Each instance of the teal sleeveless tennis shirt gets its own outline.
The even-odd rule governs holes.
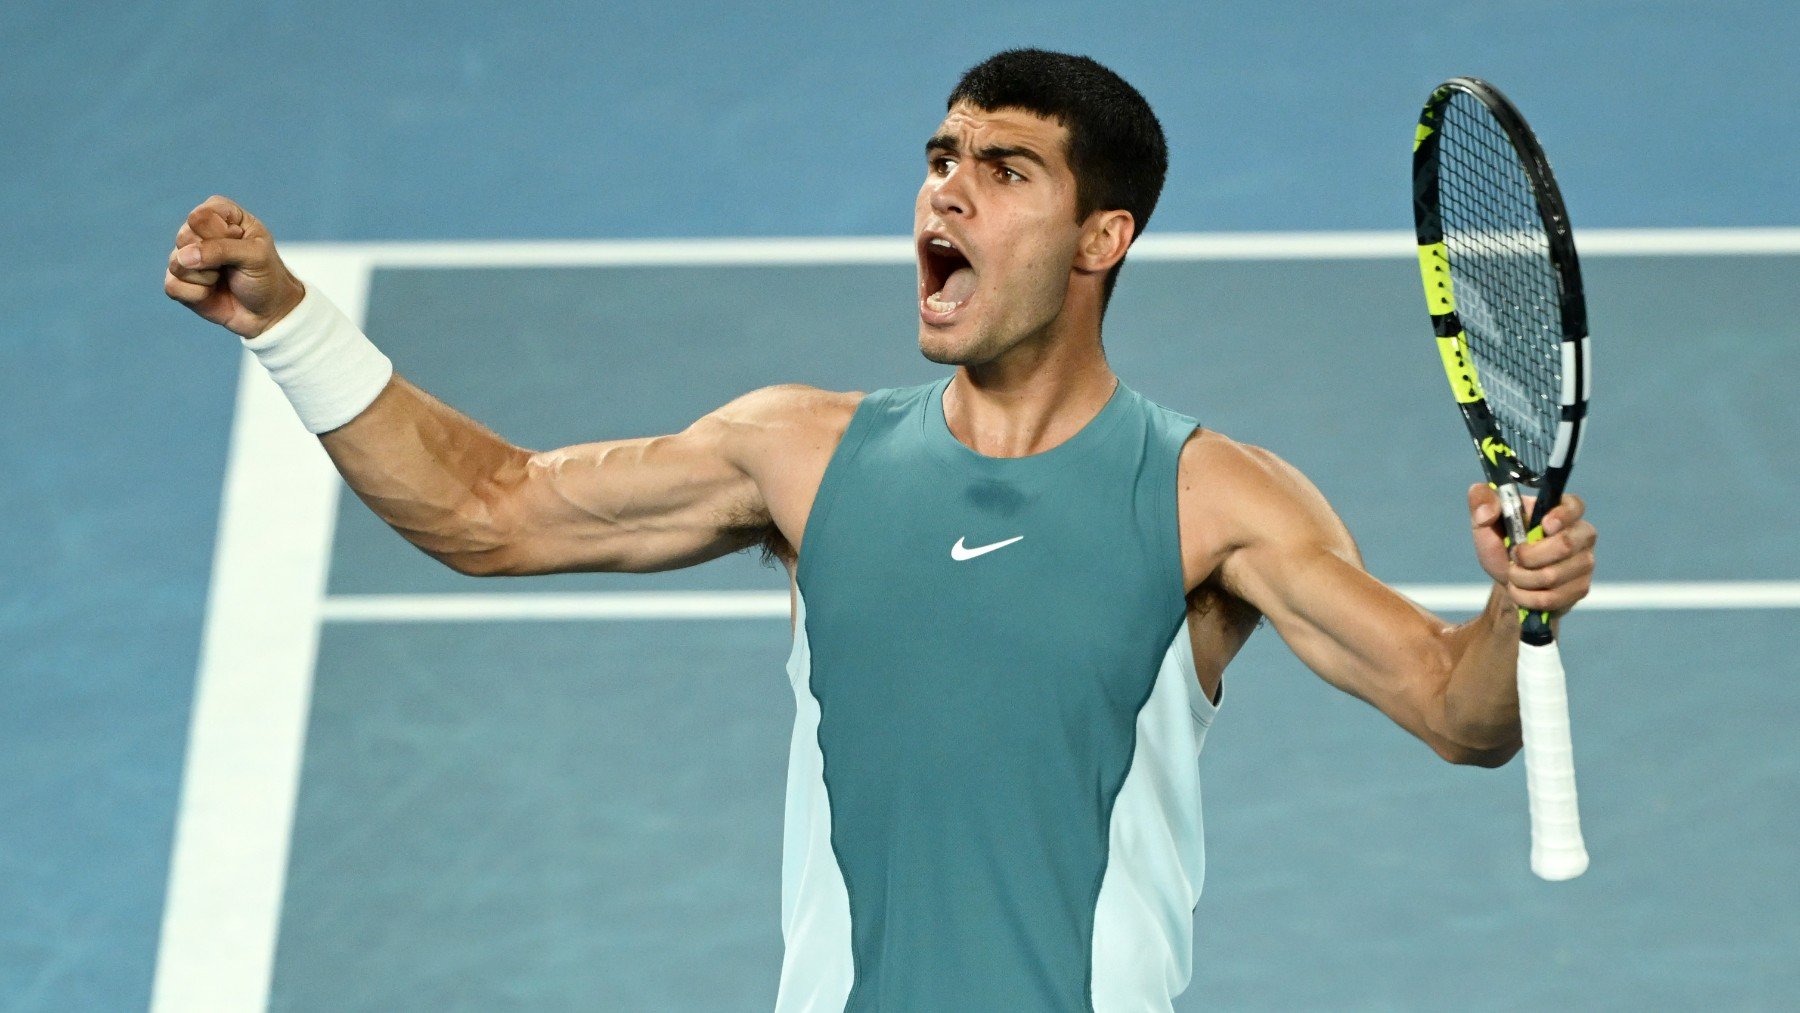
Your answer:
[[[1072,438],[1041,454],[1008,459],[980,456],[950,434],[941,405],[948,378],[924,386],[876,391],[862,400],[829,463],[807,523],[797,570],[799,597],[790,675],[798,708],[790,753],[783,870],[784,959],[778,1010],[1030,1011],[1167,1009],[1191,976],[1192,917],[1204,874],[1197,755],[1215,710],[1198,684],[1187,628],[1177,518],[1177,458],[1196,423],[1119,384],[1103,409]]]

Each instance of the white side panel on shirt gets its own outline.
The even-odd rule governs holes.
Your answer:
[[[782,924],[785,948],[776,1013],[813,1013],[843,1009],[854,980],[850,912],[846,884],[832,847],[830,802],[823,774],[823,758],[818,741],[820,707],[810,688],[811,662],[804,597],[797,597],[794,643],[787,667],[796,702],[796,718],[790,746],[783,847]]]
[[[1138,714],[1133,759],[1110,816],[1108,860],[1096,906],[1092,958],[1092,999],[1095,1012],[1170,1010],[1172,998],[1185,989],[1192,975],[1193,912],[1202,888],[1204,861],[1198,755],[1216,709],[1199,686],[1188,624],[1184,621],[1166,652],[1149,698]]]

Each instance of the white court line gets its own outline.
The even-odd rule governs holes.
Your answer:
[[[901,236],[857,237],[560,241],[500,241],[292,244],[285,247],[319,258],[353,257],[379,268],[829,265],[914,263],[913,241]],[[1132,246],[1131,258],[1162,261],[1415,258],[1417,242],[1409,231],[1223,233],[1151,233]],[[1578,229],[1578,250],[1583,256],[1756,255],[1800,253],[1800,228],[1741,228],[1733,229]]]
[[[244,351],[200,661],[151,1002],[152,1013],[244,1013],[266,1009],[340,480],[316,439],[302,427],[280,391],[248,352]],[[283,251],[298,272],[330,295],[354,321],[363,317],[369,271],[354,259],[319,260]],[[234,339],[222,332],[203,336],[223,344]]]
[[[647,592],[476,593],[343,595],[326,598],[321,616],[325,622],[374,623],[561,620],[722,619],[789,616],[790,603],[787,591],[663,591]],[[1713,581],[1709,582],[1616,582],[1597,585],[1579,610],[1707,610],[1800,608],[1800,581]],[[1428,609],[1477,610],[1485,604],[1490,586],[1481,584],[1399,585],[1395,589]]]
[[[1800,580],[1770,581],[1610,582],[1595,583],[1588,597],[1577,606],[1576,614],[1587,611],[1800,609]],[[1489,584],[1401,584],[1395,588],[1427,609],[1478,610],[1486,603]]]
[[[667,591],[659,592],[391,594],[334,596],[326,599],[322,617],[326,622],[358,622],[362,623],[539,620],[670,619],[713,619],[790,616],[790,599],[787,591]]]
[[[378,607],[357,598],[324,598],[339,482],[314,439],[302,429],[262,370],[246,357],[240,383],[151,1008],[156,1013],[260,1013],[267,1005],[319,626],[324,620],[355,621]],[[914,253],[906,237],[530,242],[283,244],[283,257],[301,277],[329,292],[352,319],[363,319],[371,272],[377,268],[910,264]],[[1176,234],[1150,233],[1133,251],[1134,258],[1165,261],[1405,258],[1415,256],[1412,236],[1403,232]],[[1580,230],[1582,255],[1800,255],[1800,229],[1698,229],[1694,230]],[[785,593],[765,597],[690,599],[681,603],[634,594],[635,603],[546,606],[682,618],[708,614],[786,615]],[[1636,607],[1782,607],[1747,591],[1740,605],[1669,605],[1661,590],[1645,589]],[[1437,609],[1477,597],[1486,592],[1453,586]],[[473,613],[489,595],[455,607]]]

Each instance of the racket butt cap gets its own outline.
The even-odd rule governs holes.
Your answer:
[[[1581,876],[1589,867],[1589,857],[1584,847],[1578,845],[1575,849],[1546,850],[1534,849],[1531,859],[1531,870],[1542,879],[1553,882],[1565,881]]]

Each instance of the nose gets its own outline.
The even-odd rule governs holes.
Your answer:
[[[960,165],[937,183],[930,196],[930,205],[936,214],[945,215],[968,216],[972,207],[968,194],[961,181],[962,175]]]

